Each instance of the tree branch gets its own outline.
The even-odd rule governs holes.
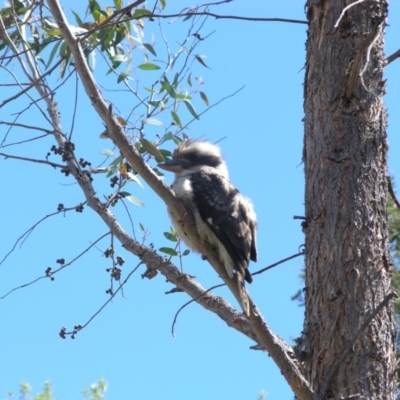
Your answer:
[[[387,65],[395,60],[400,57],[400,49],[398,50],[394,53],[387,57],[385,61]]]
[[[176,218],[181,221],[185,231],[190,238],[196,238],[195,242],[201,244],[199,250],[209,261],[225,282],[240,304],[240,299],[236,280],[227,278],[224,268],[212,250],[200,242],[193,224],[182,205],[178,202],[170,188],[164,184],[145,162],[135,148],[128,140],[124,133],[122,128],[112,111],[112,107],[107,105],[86,63],[84,54],[79,41],[70,30],[69,25],[58,0],[48,0],[48,4],[62,35],[74,58],[75,65],[86,92],[91,101],[93,106],[106,125],[108,134],[134,169],[147,183],[153,190],[168,206]],[[227,314],[220,315],[215,311],[228,325],[245,325],[256,341],[268,351],[282,372],[299,399],[311,399],[312,392],[307,381],[303,377],[294,359],[293,350],[274,334],[270,330],[251,298],[249,298],[251,311],[248,324],[245,318],[230,307]],[[161,257],[132,240],[115,219],[110,211],[100,203],[84,176],[78,174],[75,166],[74,175],[87,196],[89,205],[96,210],[110,228],[112,232],[128,250],[139,256],[142,261],[149,265],[155,266],[159,270],[181,289],[193,297],[199,296],[205,290],[184,274],[180,273],[169,261],[162,261]],[[208,303],[213,298],[201,296],[197,301],[209,310],[212,304],[216,310],[227,310],[227,302],[222,303],[226,306],[221,309],[220,304]],[[52,110],[52,115],[57,118]]]
[[[259,22],[282,22],[300,24],[304,24],[308,25],[308,22],[303,20],[290,19],[280,18],[275,18],[253,17],[247,17],[231,15],[221,15],[206,11],[201,12],[193,12],[173,14],[144,14],[139,18],[164,18],[162,19],[172,18],[192,16],[208,16],[213,17],[216,19],[229,19],[246,21]],[[136,17],[131,19],[137,19]]]

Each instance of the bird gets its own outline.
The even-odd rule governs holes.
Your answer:
[[[257,258],[256,236],[257,232],[257,221],[252,202],[241,194],[237,188],[230,182],[228,169],[218,146],[206,141],[185,139],[173,152],[171,158],[157,165],[162,169],[176,173],[172,186],[175,195],[185,209],[192,216],[199,239],[212,249],[224,267],[230,279],[237,278],[242,309],[245,315],[249,315],[249,306],[248,295],[244,284],[244,280],[251,284],[253,279],[248,269],[250,260],[256,262]],[[201,253],[199,244],[187,235],[181,222],[182,218],[177,218],[168,207],[168,212],[179,237],[195,252]]]

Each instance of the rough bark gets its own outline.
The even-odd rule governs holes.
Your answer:
[[[396,331],[392,301],[387,301],[390,296],[391,263],[387,243],[388,238],[387,199],[387,161],[386,114],[382,99],[385,87],[383,79],[383,33],[387,11],[387,2],[358,2],[345,10],[350,3],[342,0],[307,0],[307,15],[309,22],[305,87],[305,123],[304,156],[306,183],[306,316],[303,335],[304,374],[318,398],[334,398],[395,399],[397,390],[395,357]],[[368,318],[380,304],[380,309],[373,318]]]

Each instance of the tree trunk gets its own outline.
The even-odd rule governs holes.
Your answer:
[[[306,183],[305,207],[307,220],[305,224],[306,240],[306,314],[303,336],[304,374],[319,398],[332,398],[395,399],[397,390],[395,368],[396,329],[392,301],[387,301],[372,320],[368,318],[391,292],[391,263],[388,248],[386,115],[382,99],[385,89],[383,78],[383,33],[387,11],[387,1],[365,1],[354,5],[343,13],[345,7],[351,3],[341,0],[307,0],[309,26],[305,86],[305,125],[304,156]]]

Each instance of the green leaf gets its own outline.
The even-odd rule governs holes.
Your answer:
[[[153,47],[152,45],[151,47],[151,45],[147,43],[143,43],[143,46],[150,52],[155,56],[157,56],[157,55]]]
[[[163,156],[157,148],[153,143],[144,138],[141,138],[140,141],[141,144],[146,151],[150,154],[154,156],[157,162],[162,162],[165,160]]]
[[[164,91],[165,90],[172,98],[176,98],[176,93],[172,86],[171,86],[167,80],[164,80],[163,84],[162,82],[162,87],[160,91],[160,93]]]
[[[130,76],[131,68],[131,64],[132,63],[128,62],[126,67],[124,71],[118,76],[117,83],[121,83],[120,82],[125,80],[126,79]]]
[[[187,79],[187,82],[190,87],[192,87],[191,74],[192,73],[190,73]]]
[[[176,145],[180,145],[182,142],[182,140],[176,136],[174,135],[172,139]]]
[[[178,127],[182,128],[182,125],[180,120],[179,117],[176,112],[172,111],[171,112],[171,113],[173,120],[177,126],[180,126]]]
[[[183,256],[187,256],[186,255],[190,254],[190,250],[188,249],[186,249],[182,254]]]
[[[174,79],[172,85],[176,91],[177,87],[178,89],[179,81],[179,73],[176,73],[174,77]]]
[[[159,107],[162,102],[161,100],[151,100],[147,102],[149,103],[149,104],[156,108]]]
[[[193,17],[193,14],[192,13],[188,13],[187,16],[182,20],[184,21],[188,20]]]
[[[149,10],[145,9],[136,9],[133,15],[134,20],[135,19],[138,19],[142,17],[143,16],[147,15],[151,15],[152,14]]]
[[[210,69],[205,63],[203,60],[203,57],[205,56],[197,55],[195,57],[197,61],[205,67],[209,69]]]
[[[94,0],[89,0],[89,9],[95,21],[96,19],[96,22],[101,14],[101,9],[99,4]]]
[[[170,157],[171,155],[171,151],[169,151],[165,149],[159,149],[159,150],[164,157],[165,158]]]
[[[192,100],[192,97],[187,94],[176,94],[176,98],[182,100]]]
[[[107,167],[108,173],[107,171],[106,178],[108,178],[114,175],[118,174],[119,170],[119,167],[115,165],[111,165]]]
[[[75,11],[71,10],[71,11],[75,17],[76,23],[77,21],[78,26],[82,27],[83,25],[83,23],[80,17]]]
[[[50,66],[56,53],[57,53],[58,49],[62,42],[60,41],[58,41],[55,45],[52,50],[48,61],[46,65],[46,69]]]
[[[123,81],[128,77],[129,77],[130,73],[126,71],[123,72],[119,75],[117,79],[117,83],[119,83]]]
[[[194,118],[199,119],[199,117],[196,112],[194,108],[190,102],[189,100],[184,100],[184,103]]]
[[[209,102],[207,97],[205,93],[201,91],[200,90],[200,95],[202,99],[206,105],[207,106],[209,106]]]
[[[160,69],[160,67],[154,64],[150,63],[145,63],[138,66],[139,69],[147,71],[158,70]]]
[[[101,154],[109,156],[114,156],[114,154],[112,150],[106,149],[104,149],[100,151],[100,155]]]
[[[70,59],[70,56],[69,56],[64,59],[65,60],[61,63],[60,68],[59,77],[62,78],[64,77],[66,70],[67,67]]]
[[[176,235],[171,234],[173,233],[168,232],[164,232],[163,235],[169,240],[175,242],[177,242],[177,238]]]
[[[178,254],[176,250],[172,248],[166,247],[162,247],[158,250],[160,251],[171,256],[177,256]]]
[[[143,231],[145,231],[145,229],[143,225],[141,224],[143,223],[139,223],[139,228]]]
[[[144,124],[149,124],[157,126],[163,126],[163,123],[159,120],[155,118],[151,117],[149,118],[145,118],[143,121]]]
[[[141,202],[141,201],[131,194],[127,192],[123,191],[119,192],[119,194],[125,199],[126,199],[136,205],[140,207],[145,207],[145,204]]]
[[[162,7],[163,10],[166,6],[166,1],[164,0],[160,0]]]

